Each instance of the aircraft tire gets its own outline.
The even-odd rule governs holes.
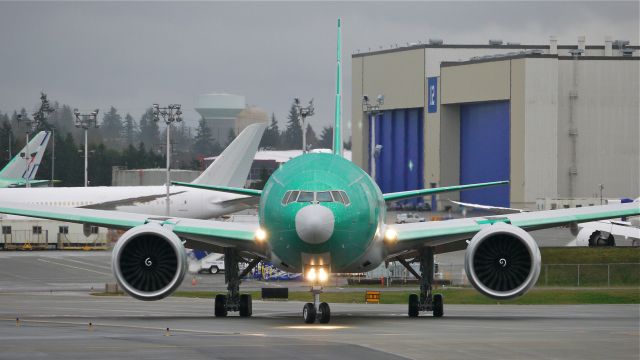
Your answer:
[[[325,324],[330,322],[331,315],[330,308],[329,304],[325,302],[322,302],[319,306],[317,317],[319,323]]]
[[[252,302],[251,295],[249,294],[242,294],[241,296],[240,294],[239,315],[242,317],[248,317],[252,316]]]
[[[216,317],[226,317],[227,315],[226,302],[226,295],[221,294],[217,294],[215,298],[215,302],[214,313]]]
[[[305,323],[310,324],[314,323],[316,319],[316,310],[313,304],[311,303],[306,303],[303,308],[303,318]]]
[[[436,317],[442,317],[443,315],[443,307],[444,307],[442,294],[435,294],[433,297],[433,316]]]
[[[417,294],[410,294],[409,296],[408,309],[408,313],[409,317],[418,317],[419,315],[419,298]]]

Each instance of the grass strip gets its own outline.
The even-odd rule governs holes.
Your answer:
[[[640,288],[579,289],[568,289],[552,288],[534,289],[518,299],[503,301],[497,301],[486,297],[471,288],[437,289],[434,293],[442,293],[446,304],[513,304],[524,305],[581,304],[640,304]],[[361,291],[335,292],[326,292],[321,295],[322,300],[331,303],[365,303],[365,290]],[[381,291],[381,304],[406,304],[410,293],[416,293],[417,289],[413,291]],[[201,298],[214,298],[217,292],[203,291],[179,291],[171,295],[178,297]],[[289,301],[312,301],[311,292],[289,292]],[[253,299],[260,299],[261,295],[259,291],[250,292]]]

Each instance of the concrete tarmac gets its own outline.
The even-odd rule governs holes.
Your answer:
[[[267,359],[280,358],[313,359],[339,358],[382,359],[408,358],[419,359],[590,359],[637,359],[639,352],[639,307],[635,305],[544,306],[491,305],[487,306],[445,305],[445,317],[437,319],[427,315],[412,320],[406,316],[406,305],[331,304],[333,321],[327,325],[304,325],[301,318],[302,302],[275,302],[253,301],[253,318],[243,318],[233,315],[226,318],[214,318],[212,299],[169,298],[154,302],[141,302],[125,296],[101,297],[78,293],[0,293],[0,337],[2,344],[1,359],[32,359],[38,357],[57,359],[111,359],[116,358],[157,359]]]

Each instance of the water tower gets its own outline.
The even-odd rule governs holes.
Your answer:
[[[221,146],[225,146],[228,142],[229,138],[229,134],[232,129],[235,133],[235,123],[239,113],[246,108],[245,96],[221,93],[212,93],[198,96],[195,103],[195,109],[205,120],[212,133],[212,139],[218,142]]]

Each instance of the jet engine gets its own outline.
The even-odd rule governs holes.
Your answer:
[[[480,292],[489,297],[500,300],[510,299],[523,295],[535,284],[539,276],[541,268],[541,257],[539,249],[533,238],[525,231],[518,227],[503,223],[496,223],[482,229],[472,238],[467,248],[465,256],[465,270],[468,278],[473,286]]]
[[[131,228],[121,236],[114,248],[112,258],[112,269],[119,284],[129,295],[140,300],[159,300],[171,294],[182,282],[187,270],[187,254],[182,242],[175,233],[157,224],[147,224]]]
[[[602,231],[591,228],[585,227],[580,230],[576,236],[576,246],[591,247],[611,246],[615,246],[615,240],[613,235]]]

